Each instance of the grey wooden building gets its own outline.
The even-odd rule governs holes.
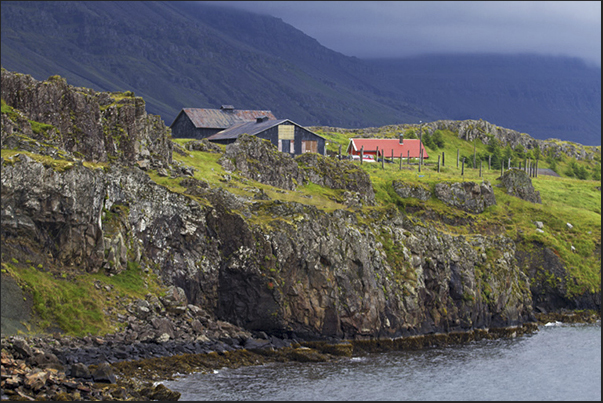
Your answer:
[[[298,155],[308,152],[314,152],[322,155],[326,155],[326,144],[324,138],[288,119],[269,119],[265,117],[261,117],[252,122],[240,123],[211,136],[207,138],[210,141],[223,144],[228,144],[234,142],[241,134],[246,134],[269,140],[282,152]]]
[[[181,110],[170,126],[173,138],[184,138],[201,139],[206,138],[223,130],[244,122],[253,122],[258,118],[277,119],[270,110],[238,110],[230,105],[222,105],[220,109],[185,108]]]

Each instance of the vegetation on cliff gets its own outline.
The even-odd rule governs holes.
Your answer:
[[[419,173],[416,165],[354,163],[321,156],[287,157],[252,137],[231,147],[194,146],[187,140],[171,140],[166,129],[129,94],[107,94],[75,89],[56,77],[41,84],[27,77],[14,77],[3,71],[2,140],[2,270],[21,284],[27,297],[34,299],[35,331],[56,329],[77,335],[118,331],[126,325],[109,318],[131,314],[132,305],[152,294],[161,297],[169,285],[183,289],[188,303],[206,310],[209,315],[245,328],[282,335],[290,332],[311,337],[383,337],[506,326],[533,320],[533,310],[600,309],[600,147],[571,160],[560,148],[554,153],[562,177],[542,176],[529,180],[541,198],[542,204],[519,199],[501,186],[500,169],[469,168],[473,155],[488,154],[488,133],[468,143],[461,132],[443,128],[428,149],[430,157],[444,151],[447,163],[439,169],[432,159]],[[495,200],[476,213],[463,210],[436,193],[437,184],[473,183],[493,193]],[[255,154],[261,149],[295,173],[295,183],[281,185],[282,177],[263,174],[272,167],[255,163],[266,159]],[[331,152],[359,132],[325,128],[319,133],[329,139]],[[393,184],[397,182],[426,191],[428,198],[402,197]],[[61,92],[74,101],[50,106],[30,101]],[[590,173],[589,179],[572,178],[564,170],[573,164]],[[370,136],[396,136],[398,128],[370,128]],[[89,150],[76,140],[83,133],[98,140]],[[467,161],[463,174],[456,164],[456,147]],[[517,164],[526,153],[517,147],[512,157]],[[69,114],[83,105],[94,113]]]

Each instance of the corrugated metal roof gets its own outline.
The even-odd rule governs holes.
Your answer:
[[[347,153],[350,154],[360,155],[360,150],[364,145],[364,154],[376,154],[377,146],[379,149],[379,154],[385,156],[386,158],[391,156],[393,150],[395,158],[399,158],[401,154],[404,159],[408,156],[408,152],[410,151],[410,158],[419,158],[420,154],[420,145],[421,141],[418,139],[404,139],[402,144],[399,143],[399,139],[379,139],[357,138],[352,138],[348,146]],[[428,155],[423,145],[423,159],[428,158]]]
[[[273,120],[277,119],[270,110],[239,110],[235,109],[231,110],[225,109],[184,108],[183,111],[192,121],[196,128],[218,128],[225,129],[237,124],[245,122],[255,121],[257,118],[265,116]]]
[[[277,126],[285,122],[294,123],[286,119],[282,119],[278,120],[275,119],[271,120],[266,120],[259,122],[255,121],[251,122],[240,123],[213,135],[207,138],[210,140],[220,140],[237,139],[241,134],[255,135],[272,127]]]

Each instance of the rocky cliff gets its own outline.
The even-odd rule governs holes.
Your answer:
[[[193,177],[193,170],[172,162],[168,129],[147,113],[138,98],[124,97],[122,104],[112,102],[120,95],[99,93],[68,86],[61,78],[38,83],[30,77],[2,71],[2,97],[12,109],[2,114],[2,262],[29,261],[35,267],[52,267],[59,271],[76,270],[109,275],[124,272],[131,262],[158,275],[165,285],[184,292],[186,304],[198,307],[213,317],[247,329],[283,336],[353,338],[389,337],[512,326],[534,320],[530,279],[518,263],[516,242],[502,235],[453,235],[391,207],[324,210],[307,204],[241,196]],[[316,155],[282,161],[282,155],[273,146],[262,149],[283,171],[296,173],[290,179],[270,176],[270,166],[253,165],[260,140],[248,137],[226,148],[221,160],[228,170],[287,190],[305,181],[357,194],[360,207],[374,204],[374,190],[363,172],[343,162]],[[161,172],[179,184],[180,191],[163,186],[151,179],[148,171]],[[36,150],[3,153],[9,143],[19,148],[21,144],[36,144]],[[478,191],[493,204],[490,184],[482,184]],[[41,125],[53,126],[41,134],[32,129]],[[453,187],[456,199],[464,187]],[[44,153],[54,148],[61,152]]]

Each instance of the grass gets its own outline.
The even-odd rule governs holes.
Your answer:
[[[290,202],[296,202],[314,206],[326,211],[330,211],[345,207],[336,201],[340,198],[341,191],[321,187],[311,183],[297,187],[296,190],[285,190],[268,185],[243,177],[236,172],[230,173],[225,171],[218,161],[223,154],[197,151],[188,151],[188,156],[183,156],[177,153],[173,153],[173,159],[191,167],[195,169],[194,178],[206,181],[212,187],[221,187],[238,196],[254,198],[257,188],[265,192],[270,198]],[[175,184],[173,179],[151,175],[152,179],[174,191],[185,194],[185,188]],[[190,140],[184,139],[175,139],[174,141],[183,146]],[[229,176],[231,180],[225,181],[225,175]]]
[[[81,336],[88,334],[104,334],[115,331],[115,319],[105,313],[108,308],[115,308],[114,315],[118,312],[126,314],[123,304],[119,305],[118,301],[131,301],[135,299],[143,299],[149,291],[158,295],[161,291],[155,275],[145,274],[135,262],[128,263],[128,269],[117,275],[110,277],[102,273],[91,274],[79,272],[69,274],[46,271],[41,267],[37,268],[14,262],[2,263],[3,272],[8,273],[20,283],[24,291],[31,294],[33,298],[33,308],[35,312],[34,332],[58,327],[68,335]],[[94,286],[97,281],[104,285],[113,286],[110,292],[103,287],[98,289]],[[145,281],[149,286],[145,288]]]

